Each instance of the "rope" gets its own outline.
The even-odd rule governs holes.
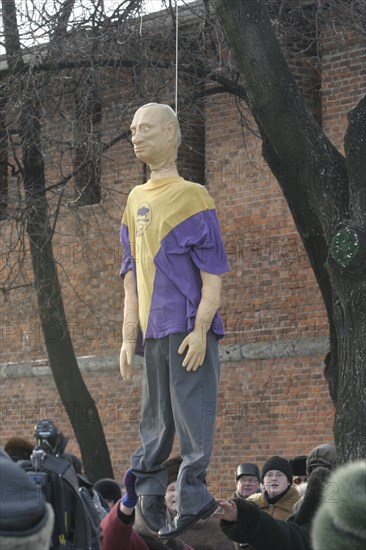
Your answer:
[[[179,26],[178,9],[178,0],[175,0],[176,10],[176,26],[175,47],[175,112],[177,116],[178,114],[178,30]]]
[[[178,64],[179,54],[178,50],[179,38],[179,17],[178,4],[178,0],[175,0],[175,114],[178,115]],[[142,9],[140,13],[140,24],[139,33],[141,37],[142,35],[143,18],[144,12],[143,13],[144,3],[142,5]]]

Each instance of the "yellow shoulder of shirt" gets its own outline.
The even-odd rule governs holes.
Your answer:
[[[130,193],[128,200],[128,209],[126,208],[125,213],[128,210],[128,215],[133,217],[136,210],[144,201],[149,201],[149,196],[153,199],[155,192],[160,202],[154,207],[163,212],[168,205],[179,205],[180,214],[179,218],[182,220],[201,211],[208,209],[215,209],[215,203],[205,187],[197,183],[188,181],[181,178],[174,178],[164,188],[163,193],[161,186],[153,187],[150,182],[135,186]],[[126,219],[124,214],[124,221]]]

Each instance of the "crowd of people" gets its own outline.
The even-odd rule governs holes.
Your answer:
[[[92,541],[76,544],[73,538],[77,521],[74,517],[74,527],[64,540],[53,540],[58,514],[56,505],[47,501],[49,493],[44,491],[40,482],[27,475],[25,464],[30,461],[34,446],[26,440],[14,437],[10,439],[0,453],[1,485],[0,546],[2,550],[45,550],[49,548],[121,550],[233,550],[243,548],[250,550],[345,550],[364,550],[366,543],[366,535],[363,522],[366,509],[366,460],[358,461],[338,466],[334,444],[319,445],[307,454],[289,459],[279,456],[272,456],[260,468],[256,463],[244,462],[239,464],[234,475],[233,490],[226,498],[215,498],[219,509],[206,519],[199,518],[178,537],[162,538],[146,524],[137,507],[138,497],[135,490],[136,477],[131,468],[126,470],[122,487],[113,479],[101,479],[92,484],[83,472],[80,458],[65,451],[62,456],[76,474],[79,492],[84,494],[84,502],[92,523],[97,526],[98,541],[95,546]],[[182,459],[177,455],[164,462],[167,475],[165,499],[168,523],[176,515],[176,486]]]

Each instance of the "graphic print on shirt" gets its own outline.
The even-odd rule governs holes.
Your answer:
[[[139,237],[143,235],[150,225],[152,221],[152,210],[150,205],[146,201],[139,206],[137,210],[136,221],[136,236]]]

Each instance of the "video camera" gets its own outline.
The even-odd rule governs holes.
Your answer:
[[[60,456],[62,455],[66,447],[68,440],[61,431],[57,429],[55,425],[51,420],[47,419],[43,419],[38,422],[35,426],[33,435],[35,436],[37,443],[37,447],[44,450],[46,452],[50,452],[55,455]]]
[[[37,483],[41,485],[45,485],[47,474],[42,470],[42,466],[48,458],[52,455],[56,457],[61,457],[66,447],[68,440],[61,431],[57,429],[54,423],[48,419],[42,419],[36,423],[33,434],[36,439],[36,444],[30,457],[31,462],[34,470],[26,473]]]

